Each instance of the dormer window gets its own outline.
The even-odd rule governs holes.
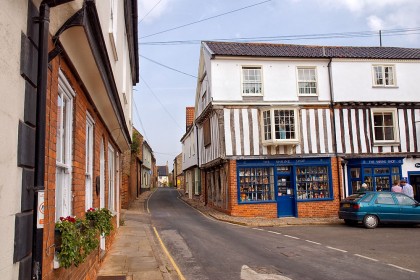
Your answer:
[[[273,109],[267,109],[262,111],[263,137],[263,144],[270,145],[276,145],[283,144],[285,145],[298,143],[298,121],[297,119],[298,113],[297,109],[281,108],[275,108]]]
[[[246,66],[248,67],[242,67],[242,92],[243,96],[249,96],[262,95],[263,91],[262,86],[262,71],[261,67],[250,67]]]

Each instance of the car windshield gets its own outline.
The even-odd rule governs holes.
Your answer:
[[[355,193],[357,194],[353,194],[344,199],[346,201],[357,201],[361,199],[365,194],[366,193]]]

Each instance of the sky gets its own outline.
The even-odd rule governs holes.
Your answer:
[[[183,151],[180,140],[186,131],[186,107],[194,106],[196,89],[200,48],[200,42],[205,40],[250,41],[291,44],[337,46],[379,46],[379,30],[382,30],[382,45],[387,46],[420,48],[420,0],[414,0],[191,0],[138,0],[139,28],[140,82],[134,87],[133,121],[135,127],[145,138],[153,150],[158,165],[167,165],[172,171],[174,158]]]

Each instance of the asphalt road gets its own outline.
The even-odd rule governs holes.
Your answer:
[[[420,227],[385,227],[369,230],[360,227],[334,226],[312,226],[257,228],[252,228],[224,223],[208,218],[178,199],[178,191],[168,188],[159,188],[150,198],[148,204],[152,219],[152,225],[156,227],[164,243],[186,279],[204,279],[215,280],[242,279],[246,280],[255,279],[391,279],[420,279]]]

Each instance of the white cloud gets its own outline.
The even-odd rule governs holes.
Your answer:
[[[369,28],[372,30],[380,30],[385,29],[384,23],[383,20],[378,17],[374,15],[372,15],[367,18]]]
[[[138,3],[138,12],[139,20],[142,20],[144,18],[143,22],[146,23],[150,23],[158,19],[162,16],[169,10],[169,3],[173,1],[169,0],[139,0]]]

